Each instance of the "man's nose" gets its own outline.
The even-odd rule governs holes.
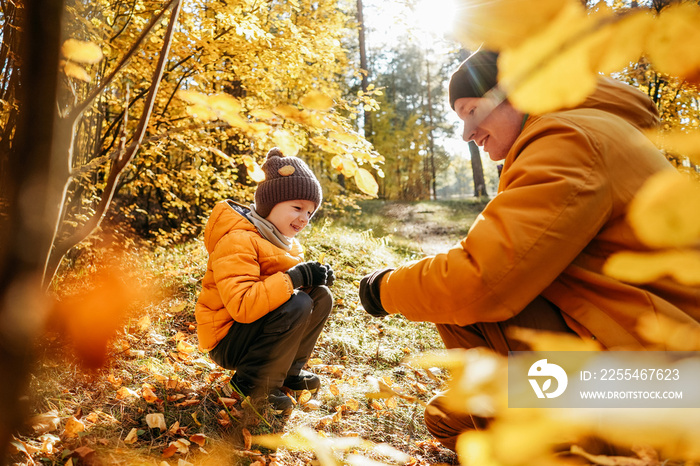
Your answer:
[[[463,129],[463,133],[462,137],[465,142],[468,142],[474,139],[475,135],[475,129],[472,125],[465,123],[464,122]]]

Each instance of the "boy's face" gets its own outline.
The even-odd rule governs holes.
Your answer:
[[[272,209],[266,219],[275,225],[280,232],[287,237],[292,238],[305,228],[309,221],[315,210],[315,204],[307,200],[291,200],[278,203]]]

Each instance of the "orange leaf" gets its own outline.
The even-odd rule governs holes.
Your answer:
[[[246,450],[250,450],[252,446],[252,436],[248,429],[243,427],[242,432],[242,433],[244,441],[244,445]]]
[[[206,435],[200,433],[190,436],[189,439],[190,441],[202,447],[205,445],[206,441]]]

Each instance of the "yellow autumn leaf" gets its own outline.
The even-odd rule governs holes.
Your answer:
[[[82,421],[77,419],[72,415],[66,422],[64,430],[64,435],[69,438],[73,438],[77,437],[79,433],[85,431],[85,426]]]
[[[689,158],[696,164],[700,164],[700,131],[696,130],[692,132],[688,132],[679,130],[667,132],[656,131],[647,133],[651,140],[660,148],[664,149],[669,152],[685,156]]]
[[[684,322],[680,322],[660,314],[647,314],[640,317],[637,322],[636,328],[640,335],[646,340],[657,345],[660,350],[675,351],[700,351],[700,331],[696,325]]]
[[[116,397],[118,400],[122,400],[127,398],[130,397],[134,397],[138,398],[139,397],[138,393],[133,390],[126,387],[121,387],[117,392]]]
[[[195,351],[196,347],[195,345],[191,344],[190,343],[183,340],[181,340],[177,342],[177,346],[176,347],[178,352],[189,354]]]
[[[521,327],[511,327],[508,332],[508,336],[522,342],[526,343],[532,351],[600,351],[603,349],[596,341],[588,339],[583,339],[575,335],[566,334],[559,332],[540,331]]]
[[[205,106],[209,105],[208,104],[208,96],[199,92],[195,91],[187,90],[180,90],[176,92],[176,96],[180,99],[189,104]]]
[[[258,162],[253,162],[252,166],[247,166],[247,171],[248,175],[254,182],[259,183],[265,179],[265,174],[261,167],[256,163]]]
[[[259,122],[254,122],[247,125],[250,132],[257,136],[262,136],[266,134],[270,131],[272,127],[265,123]]]
[[[266,109],[254,109],[249,112],[249,114],[257,119],[262,120],[273,120],[278,117],[270,110]]]
[[[128,445],[130,444],[134,444],[138,439],[138,431],[136,428],[132,428],[124,439],[124,443]]]
[[[214,109],[223,113],[234,113],[236,114],[242,111],[243,107],[238,99],[230,95],[223,93],[225,94],[219,94],[213,95],[208,97],[207,101],[210,106]]]
[[[531,1],[525,0],[466,0],[461,2],[453,26],[457,38],[467,49],[474,50],[481,45],[493,50],[499,50],[517,46],[547,25],[557,14],[562,8],[575,2],[580,4],[575,0],[539,0],[535,9]]]
[[[656,174],[647,180],[630,204],[629,211],[627,217],[638,238],[647,245],[654,247],[679,247],[696,243],[700,238],[700,210],[700,184],[682,175],[675,170],[666,170]]]
[[[196,119],[202,121],[210,121],[218,119],[218,115],[214,112],[207,106],[197,104],[193,104],[195,105],[187,106],[186,113]]]
[[[355,133],[349,132],[343,132],[331,131],[328,135],[331,139],[348,145],[352,145],[360,141],[361,139],[359,135]]]
[[[655,27],[647,34],[646,50],[653,65],[661,72],[680,77],[696,83],[700,82],[700,48],[696,46],[700,41],[700,6],[693,3],[687,2],[685,3],[677,3],[663,10],[655,22]]]
[[[276,146],[279,147],[283,154],[287,156],[296,156],[301,148],[293,135],[289,131],[285,130],[278,130],[273,134],[272,138]]]
[[[604,43],[605,46],[591,47],[592,64],[594,70],[605,74],[621,70],[632,62],[636,62],[643,53],[645,41],[649,31],[653,26],[653,17],[646,9],[637,9],[625,15],[621,20],[613,22],[598,29],[595,33],[599,39],[598,43]],[[607,11],[601,15],[597,15],[593,18],[600,21],[605,20],[605,16],[610,16],[611,12]],[[601,1],[600,8],[609,9],[605,3]]]
[[[63,69],[65,74],[70,77],[86,82],[91,82],[91,77],[83,67],[75,63],[71,62],[66,62]]]
[[[335,169],[340,172],[345,176],[349,178],[355,176],[358,170],[358,166],[354,160],[350,160],[342,156],[334,156],[331,160],[331,166]]]
[[[272,111],[277,114],[285,118],[296,119],[300,118],[301,113],[299,109],[290,105],[282,104],[275,107]]]
[[[303,390],[299,396],[297,401],[299,405],[303,405],[307,403],[311,400],[312,396],[311,392],[308,390]]]
[[[502,466],[500,462],[495,459],[493,446],[490,440],[490,432],[480,431],[469,431],[460,435],[457,440],[456,449],[460,464],[470,465],[468,464],[483,466]]]
[[[73,39],[68,39],[63,44],[61,48],[62,55],[67,59],[73,62],[87,64],[94,64],[100,62],[104,56],[100,47],[96,44],[92,42]]]
[[[146,415],[145,419],[147,424],[149,428],[157,428],[162,431],[166,431],[167,429],[163,413],[151,413]]]
[[[150,328],[151,322],[150,315],[146,314],[137,321],[136,327],[139,332],[144,332]]]
[[[144,400],[148,403],[154,403],[159,400],[158,396],[154,393],[152,389],[148,387],[144,387],[146,388],[143,388],[141,394]]]
[[[534,35],[519,46],[503,51],[498,58],[499,81],[509,100],[515,107],[526,113],[540,114],[563,108],[573,107],[582,102],[596,88],[597,76],[590,63],[592,49],[601,45],[602,36],[586,36],[575,42],[572,46],[559,50],[567,41],[586,30],[592,24],[579,2],[569,5],[545,28],[538,34]]]
[[[363,168],[358,168],[356,173],[354,177],[357,187],[363,192],[371,196],[376,197],[378,192],[378,185],[376,181],[369,171]]]
[[[334,105],[333,99],[322,92],[314,90],[312,90],[300,99],[300,103],[306,108],[312,110],[322,111],[324,112],[330,110]]]
[[[649,283],[667,276],[682,284],[692,286],[700,285],[700,252],[693,250],[669,250],[660,252],[646,253],[639,253],[628,251],[621,252],[613,255],[608,259],[604,266],[603,272],[607,275],[622,281],[638,284]]]
[[[329,153],[336,154],[341,154],[346,152],[346,148],[342,145],[335,141],[330,140],[325,137],[317,136],[309,140],[314,144],[323,150]]]

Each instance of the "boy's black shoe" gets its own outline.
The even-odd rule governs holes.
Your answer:
[[[321,385],[320,378],[314,374],[305,370],[301,370],[298,376],[289,376],[283,381],[283,386],[293,391],[297,394],[304,390],[307,390],[313,394],[317,392]]]
[[[271,407],[272,412],[277,415],[288,416],[293,412],[294,402],[278,388],[270,390],[267,396],[267,400]],[[224,392],[228,396],[232,396],[232,394],[237,394],[242,397],[250,396],[255,399],[259,399],[264,396],[253,386],[237,379],[235,373],[224,387]]]
[[[276,389],[272,389],[268,395],[268,401],[274,414],[286,417],[290,415],[293,411],[294,403],[291,398],[286,395],[278,388],[274,388]]]

